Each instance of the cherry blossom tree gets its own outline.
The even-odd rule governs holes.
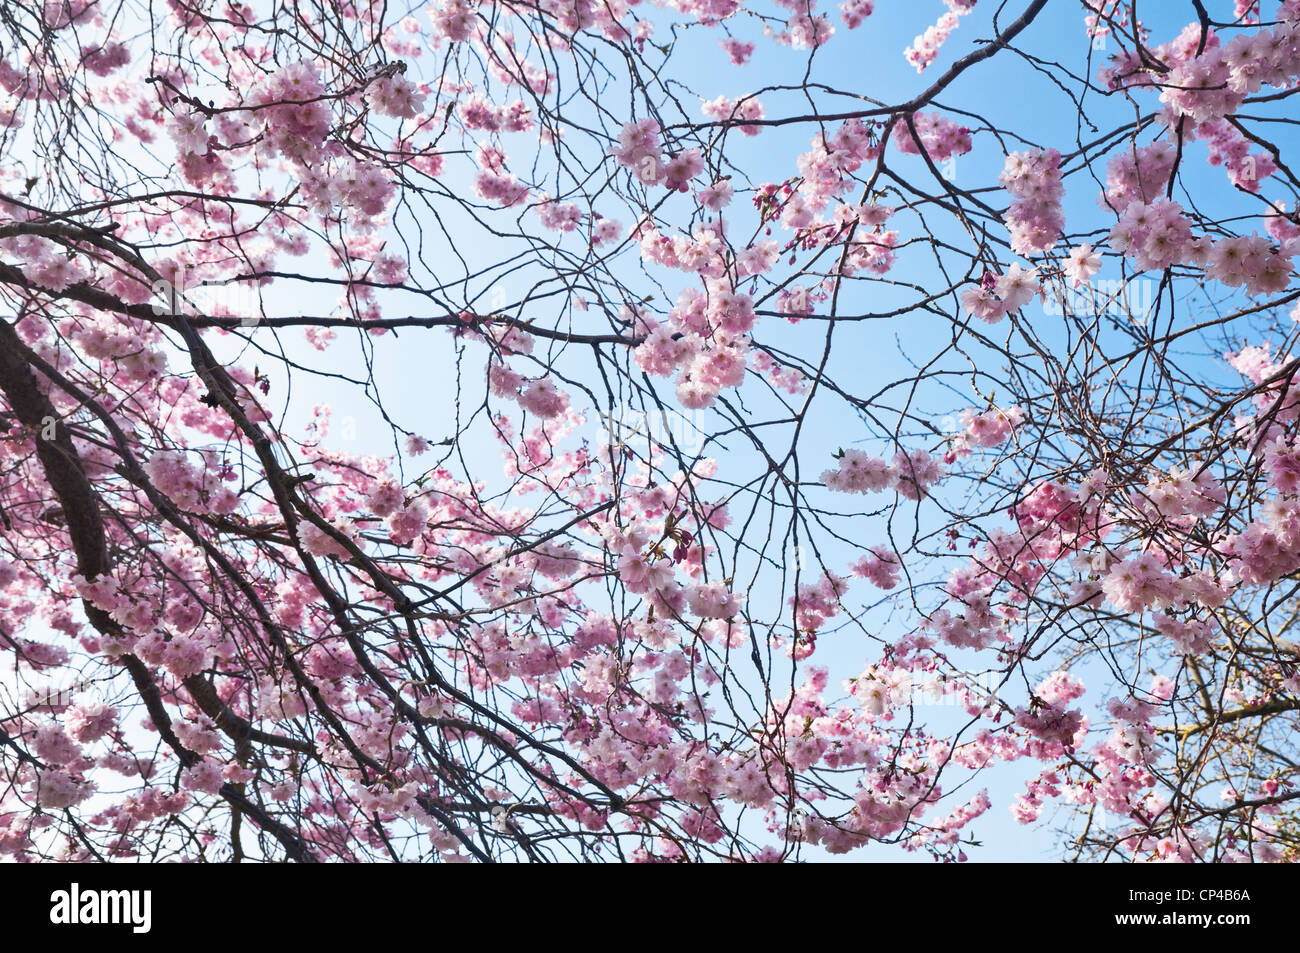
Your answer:
[[[976,837],[991,815],[1048,828],[1063,859],[1260,862],[1298,858],[1300,615],[1299,181],[1289,166],[1300,68],[1300,2],[949,1],[876,11],[871,0],[472,1],[0,1],[0,854],[19,860],[792,860],[899,849],[951,860],[994,858],[1005,845]]]

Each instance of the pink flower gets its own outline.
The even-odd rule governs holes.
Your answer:
[[[81,747],[56,724],[44,724],[37,730],[32,744],[33,749],[38,757],[51,764],[66,765],[79,759],[82,754]]]
[[[649,588],[647,584],[650,574],[650,563],[634,547],[626,546],[619,558],[617,570],[624,585],[632,592],[645,592]]]
[[[1009,154],[999,181],[1014,199],[1005,217],[1011,232],[1011,249],[1020,255],[1048,251],[1060,235],[1064,225],[1064,216],[1060,205],[1063,189],[1059,170],[1060,156],[1059,150],[1036,150]]]
[[[473,186],[476,193],[484,200],[502,207],[510,207],[522,204],[527,200],[529,193],[528,187],[519,182],[515,175],[504,171],[496,172],[482,169],[475,176]]]
[[[116,724],[117,714],[115,709],[103,702],[91,700],[77,703],[69,707],[64,714],[64,722],[70,736],[76,740],[83,743],[95,740],[109,733]]]
[[[897,586],[901,564],[896,554],[883,545],[871,548],[869,556],[858,560],[853,566],[854,574],[867,579],[875,586],[883,590],[888,590]]]
[[[886,461],[877,457],[870,457],[861,450],[851,449],[844,452],[838,470],[829,470],[822,473],[821,480],[828,487],[843,492],[858,493],[879,492],[893,485],[895,481],[895,473]]]
[[[909,452],[900,451],[896,454],[891,468],[894,475],[894,486],[900,494],[910,499],[919,500],[927,496],[929,487],[940,480],[943,475],[943,468],[938,460],[925,451],[918,450]]]
[[[440,0],[430,12],[430,17],[436,33],[454,42],[467,40],[471,33],[474,21],[474,9],[467,0]]]
[[[383,115],[401,118],[412,118],[422,109],[425,96],[413,83],[401,76],[385,76],[371,82],[366,91],[366,99],[371,108]]]
[[[732,201],[733,188],[727,180],[720,180],[712,185],[697,191],[697,197],[701,205],[714,211],[720,211]]]
[[[912,119],[918,137],[913,137],[906,122],[901,118],[894,123],[891,139],[897,149],[903,154],[919,154],[924,150],[933,162],[941,162],[951,157],[968,153],[972,147],[969,129],[939,115],[931,113],[914,113]]]
[[[747,62],[754,51],[754,43],[741,41],[729,37],[718,43],[727,54],[732,65],[742,65]]]
[[[861,25],[874,11],[874,0],[844,0],[839,5],[842,20],[849,29],[854,29]]]
[[[1007,315],[1007,308],[1005,303],[1000,300],[988,289],[981,287],[969,287],[961,291],[960,298],[963,308],[971,315],[989,323],[995,323]]]
[[[974,0],[948,0],[949,11],[940,16],[939,20],[914,39],[913,44],[904,51],[905,58],[915,67],[918,73],[923,72],[934,60],[943,44],[954,29],[958,26],[960,17],[970,12],[974,5]],[[848,22],[847,10],[844,18]],[[871,12],[868,4],[867,15]],[[841,4],[842,9],[849,4]],[[857,24],[850,23],[851,28]]]
[[[568,407],[568,396],[557,389],[551,378],[544,378],[531,382],[518,397],[521,406],[542,418],[554,418],[563,413]]]
[[[75,806],[90,796],[96,790],[93,783],[77,777],[59,768],[48,768],[40,771],[37,784],[36,797],[43,809],[56,811]]]
[[[221,767],[214,762],[204,760],[184,770],[181,776],[181,788],[188,790],[211,794],[218,793],[224,781]]]
[[[1026,304],[1037,294],[1041,293],[1041,287],[1037,280],[1037,269],[1024,270],[1018,263],[1012,265],[1007,273],[998,278],[994,285],[994,292],[1001,298],[1005,310],[1009,312],[1018,310]]]
[[[571,203],[562,203],[554,201],[548,196],[543,194],[537,207],[538,216],[543,226],[553,231],[568,232],[576,229],[581,219],[581,213],[578,207]]]
[[[620,132],[617,146],[611,151],[621,165],[633,168],[639,179],[646,185],[655,184],[661,176],[659,158],[661,149],[659,144],[660,126],[656,120],[649,118],[624,125]]]
[[[1071,250],[1063,269],[1067,277],[1071,279],[1074,285],[1085,284],[1099,271],[1101,263],[1100,257],[1093,252],[1092,244],[1085,243]]]
[[[618,239],[622,235],[623,229],[621,224],[613,219],[603,218],[597,220],[592,229],[591,242],[594,248]]]
[[[1102,581],[1102,589],[1106,596],[1113,604],[1126,611],[1135,612],[1150,607],[1169,608],[1176,598],[1173,579],[1151,553],[1140,553],[1115,565]]]
[[[703,171],[704,165],[703,159],[697,149],[690,149],[672,157],[664,167],[662,175],[663,185],[671,190],[682,192],[688,191],[690,180]]]

